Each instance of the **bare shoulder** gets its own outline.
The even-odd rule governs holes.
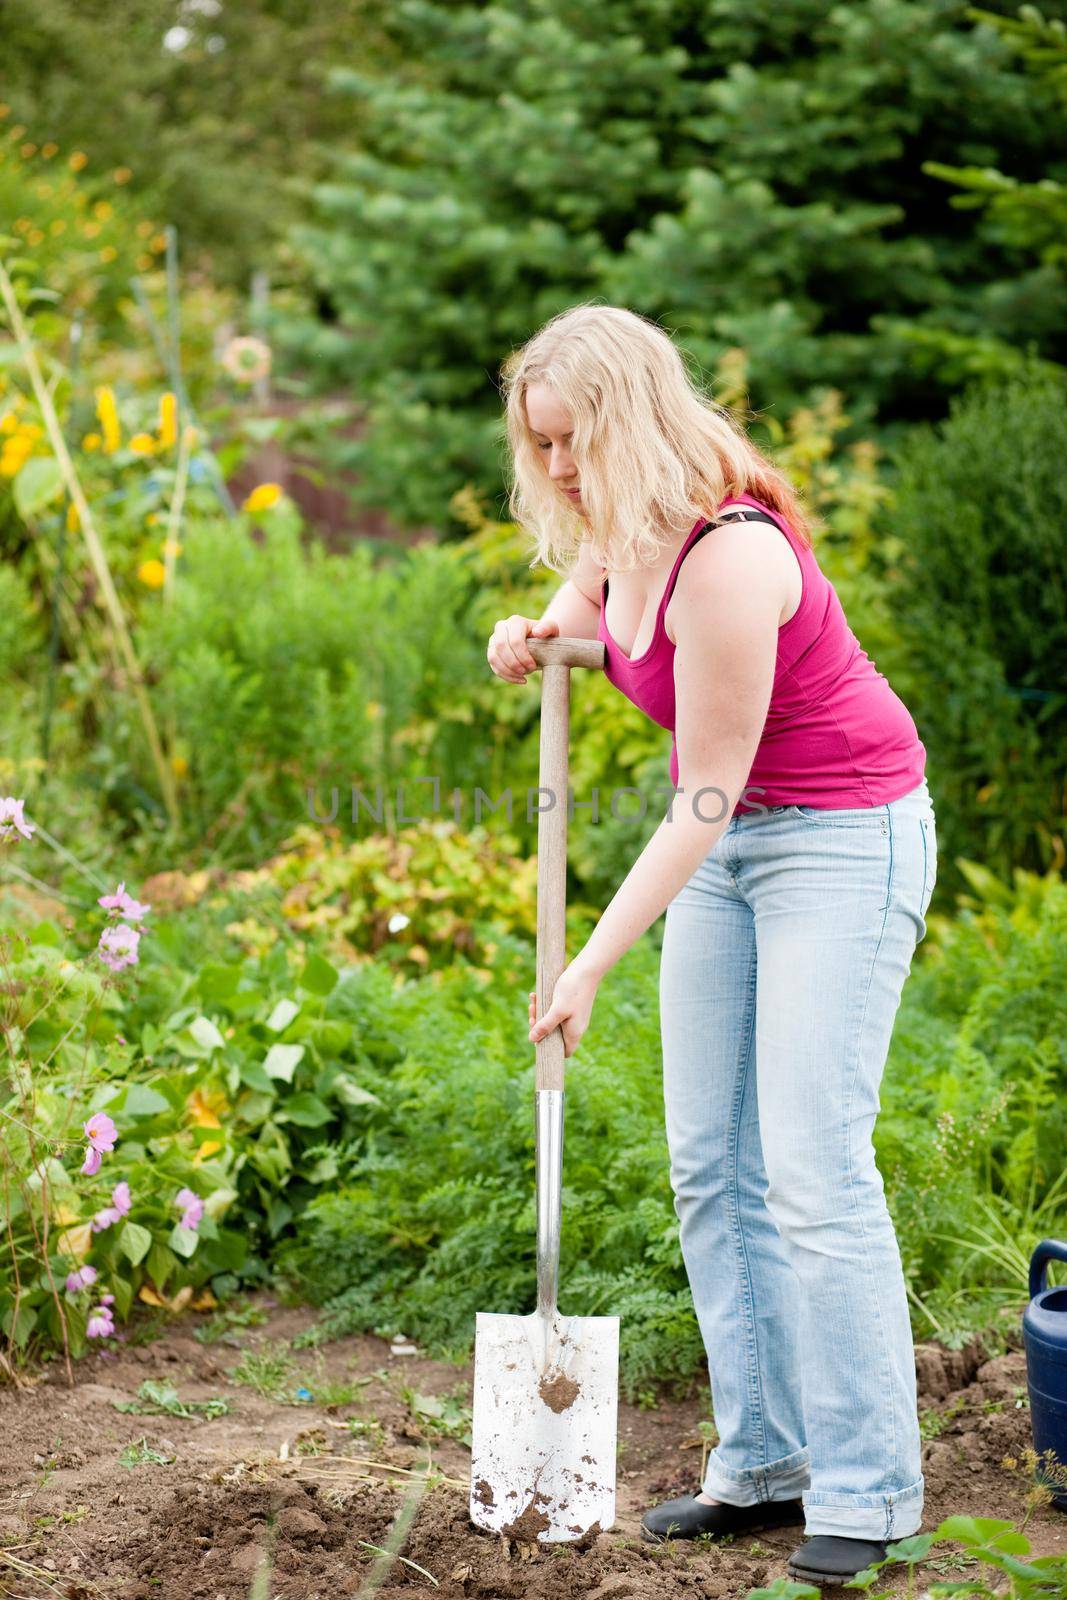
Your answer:
[[[794,614],[801,600],[802,573],[795,553],[781,530],[766,521],[725,522],[701,538],[687,555],[680,569],[674,592],[664,614],[665,627],[672,642],[677,643],[674,625],[691,611],[706,616],[709,606],[730,609],[736,602],[755,603],[773,610],[780,626]]]
[[[573,584],[594,605],[600,606],[602,582],[606,569],[594,560],[587,542],[583,541],[579,547],[578,560],[570,576]]]

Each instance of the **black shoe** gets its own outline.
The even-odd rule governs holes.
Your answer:
[[[801,1499],[769,1501],[746,1506],[727,1504],[710,1505],[698,1500],[694,1494],[667,1501],[648,1510],[642,1518],[641,1527],[642,1538],[652,1542],[661,1542],[668,1538],[695,1538],[703,1534],[716,1537],[804,1523],[805,1513]]]
[[[789,1577],[821,1584],[842,1584],[866,1567],[885,1560],[886,1542],[820,1534],[811,1537],[791,1555],[788,1564]]]

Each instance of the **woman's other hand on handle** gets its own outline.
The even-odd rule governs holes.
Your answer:
[[[540,1020],[536,1018],[536,991],[529,991],[529,1040],[535,1043],[549,1034],[557,1027],[562,1027],[565,1058],[573,1055],[588,1026],[600,979],[599,975],[583,964],[579,956],[564,970],[554,987],[551,1004]]]
[[[545,619],[537,620],[515,614],[496,623],[487,651],[487,658],[492,671],[505,681],[524,684],[528,672],[536,670],[538,666],[526,644],[527,637],[545,638],[559,635],[559,624],[553,620]]]

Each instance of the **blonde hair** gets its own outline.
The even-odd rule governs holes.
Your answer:
[[[810,548],[812,536],[795,492],[782,472],[764,456],[729,410],[707,397],[694,384],[671,337],[653,321],[622,307],[584,302],[556,315],[503,363],[506,436],[514,470],[508,510],[536,541],[535,560],[563,573],[573,566],[580,544],[587,541],[596,563],[619,572],[650,564],[701,516],[711,518],[725,498],[745,492],[781,514]],[[529,384],[545,384],[566,407],[572,420],[571,450],[580,476],[584,517],[549,478],[530,429],[524,401]]]

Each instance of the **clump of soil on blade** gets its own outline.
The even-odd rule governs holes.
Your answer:
[[[14,1591],[24,1600],[263,1600],[340,1600],[358,1595],[384,1544],[428,1454],[444,1479],[424,1491],[400,1551],[375,1600],[714,1600],[743,1600],[750,1589],[786,1575],[787,1558],[803,1541],[802,1527],[773,1530],[727,1542],[650,1544],[639,1539],[640,1516],[649,1505],[697,1489],[707,1394],[641,1408],[620,1405],[616,1524],[564,1545],[536,1542],[545,1516],[534,1495],[502,1536],[477,1529],[469,1517],[470,1452],[455,1429],[431,1435],[404,1402],[404,1393],[445,1395],[470,1382],[469,1369],[393,1352],[387,1342],[362,1335],[321,1345],[314,1356],[331,1382],[365,1379],[351,1405],[318,1403],[287,1404],[232,1380],[243,1351],[196,1341],[191,1333],[205,1318],[188,1313],[152,1342],[93,1352],[75,1365],[77,1386],[68,1389],[58,1362],[29,1388],[0,1388],[0,1545],[24,1563]],[[987,1359],[978,1345],[955,1352],[924,1344],[916,1349],[926,1488],[925,1529],[951,1513],[1022,1517],[1029,1478],[1009,1465],[1031,1442],[1023,1352]],[[145,1378],[170,1381],[185,1402],[223,1396],[232,1409],[213,1418],[120,1413],[113,1402],[130,1402]],[[310,1329],[315,1312],[267,1305],[268,1322],[238,1335],[246,1355]],[[1067,1552],[1067,1514],[1043,1507],[1026,1528],[1035,1555]],[[884,1587],[903,1595],[907,1584],[899,1572]],[[919,1568],[918,1584],[941,1575]],[[298,1365],[308,1352],[291,1350]]]
[[[538,1391],[542,1400],[555,1414],[560,1414],[572,1406],[580,1391],[578,1383],[566,1374],[558,1371],[549,1371],[541,1377],[538,1387]]]

